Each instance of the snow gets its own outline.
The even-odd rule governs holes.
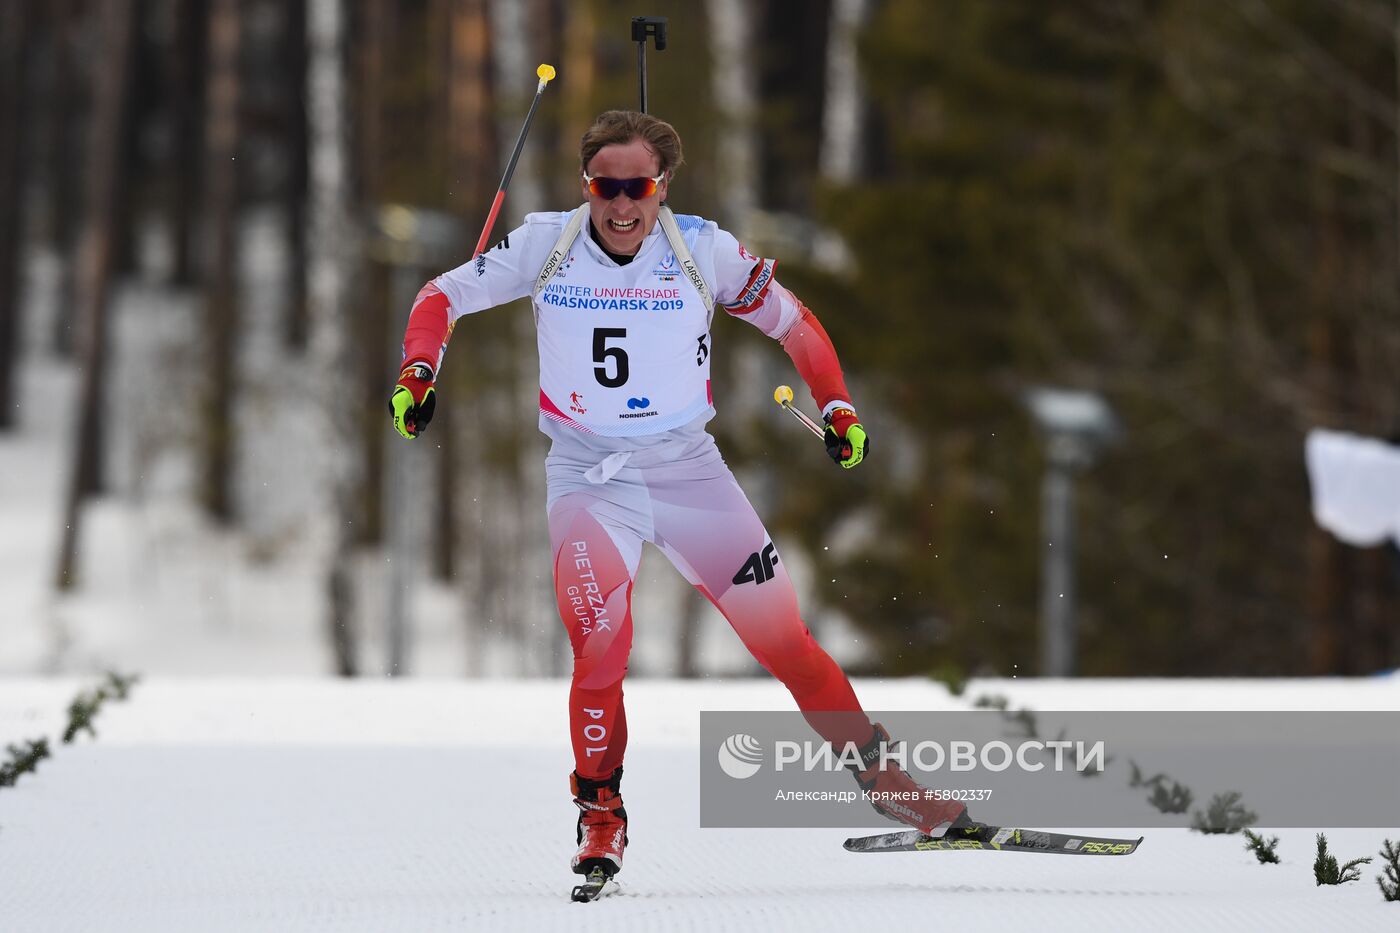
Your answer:
[[[1277,830],[1282,865],[1259,866],[1238,838],[1149,829],[1139,853],[1119,860],[980,852],[858,855],[842,851],[843,830],[699,830],[697,747],[700,709],[790,709],[787,692],[770,680],[638,681],[628,686],[630,744],[624,781],[632,838],[620,892],[592,906],[569,903],[573,816],[565,781],[572,762],[563,723],[567,682],[551,680],[154,679],[137,685],[128,701],[106,705],[96,722],[98,739],[82,738],[0,793],[0,930],[113,931],[544,929],[814,929],[921,928],[1076,930],[1111,925],[1128,930],[1378,930],[1398,928],[1400,906],[1383,902],[1369,864],[1358,883],[1320,889],[1312,883],[1313,830]],[[855,687],[870,709],[964,708],[976,695],[1001,693],[1033,706],[1196,708],[1317,708],[1396,709],[1400,682],[1394,676],[1350,681],[974,682],[962,699],[920,680],[859,680]],[[0,743],[60,733],[67,701],[91,678],[11,678],[0,682]],[[1373,854],[1400,829],[1324,829],[1339,859]],[[871,832],[893,828],[872,817]]]

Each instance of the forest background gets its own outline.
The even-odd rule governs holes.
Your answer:
[[[465,673],[561,674],[568,654],[549,591],[533,326],[524,305],[480,315],[459,326],[444,368],[437,419],[413,451],[391,442],[386,406],[409,300],[425,279],[467,260],[533,91],[537,63],[556,64],[492,241],[530,212],[578,204],[577,139],[597,112],[638,102],[632,15],[668,16],[669,48],[648,54],[650,110],[677,126],[687,150],[670,202],[728,227],[817,313],[836,343],[873,445],[867,464],[842,472],[770,402],[774,384],[798,382],[781,350],[750,327],[715,321],[716,437],[801,576],[812,628],[847,626],[866,647],[848,662],[868,674],[1036,674],[1044,531],[1040,514],[1046,447],[1024,404],[1035,385],[1097,392],[1116,413],[1117,433],[1076,477],[1078,671],[1088,675],[1363,674],[1400,665],[1400,564],[1394,548],[1351,549],[1314,526],[1302,442],[1316,426],[1400,440],[1400,4],[1383,0],[1101,0],[1049,5],[1031,0],[716,0],[638,4],[589,0],[21,0],[0,5],[0,445],[53,402],[46,373],[72,374],[64,496],[49,582],[60,602],[83,591],[84,512],[96,501],[183,501],[262,566],[295,565],[316,578],[327,671],[368,672],[368,638],[389,620],[392,638],[412,639],[412,599],[373,600],[364,591],[446,594],[465,633]],[[667,647],[653,669],[691,677],[733,668],[698,646],[711,610],[673,577],[659,596]],[[155,308],[138,341],[162,343],[135,403],[113,403],[125,315]]]

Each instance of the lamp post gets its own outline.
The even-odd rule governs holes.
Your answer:
[[[1052,387],[1032,387],[1022,397],[1045,441],[1046,470],[1042,485],[1042,529],[1045,545],[1042,558],[1040,645],[1041,673],[1045,676],[1072,676],[1075,672],[1077,653],[1074,578],[1074,475],[1092,465],[1102,447],[1115,438],[1119,431],[1117,420],[1104,399],[1096,393]]]

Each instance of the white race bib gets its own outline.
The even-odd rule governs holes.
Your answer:
[[[583,242],[584,232],[534,299],[541,373],[540,409],[543,416],[605,437],[653,434],[678,427],[713,409],[710,388],[710,308],[705,308],[694,286],[687,280],[665,238],[658,236],[629,264],[621,267],[604,266],[591,259]]]

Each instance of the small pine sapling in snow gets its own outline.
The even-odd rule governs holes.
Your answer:
[[[1021,734],[1015,737],[1033,740],[1038,738],[1037,721],[1035,714],[1025,707],[1015,712],[1003,711],[1003,719],[1009,724],[1020,728]]]
[[[1262,835],[1255,833],[1246,828],[1243,833],[1247,840],[1246,849],[1255,855],[1260,864],[1279,864],[1280,860],[1276,853],[1276,848],[1279,842],[1279,837],[1275,836],[1266,841]]]
[[[1243,806],[1241,793],[1232,791],[1224,794],[1217,794],[1211,801],[1205,813],[1197,810],[1194,816],[1192,828],[1206,834],[1235,834],[1258,819],[1257,815]]]
[[[38,762],[50,756],[47,738],[27,741],[27,748],[8,744],[7,749],[10,755],[10,760],[0,766],[0,787],[13,787],[20,775],[27,773],[32,773],[36,770]]]
[[[1130,759],[1129,764],[1131,769],[1129,781],[1129,787],[1134,788],[1145,786],[1156,786],[1167,780],[1167,775],[1164,773],[1158,773],[1149,778],[1144,778],[1142,770],[1134,760]]]
[[[1153,783],[1153,792],[1146,800],[1161,813],[1178,814],[1187,812],[1193,800],[1193,795],[1190,789],[1173,780],[1169,790],[1163,781]]]
[[[1400,845],[1386,838],[1383,848],[1380,853],[1381,858],[1387,863],[1382,874],[1376,879],[1386,901],[1391,902],[1400,902]]]
[[[137,675],[123,676],[109,670],[105,684],[89,692],[79,693],[70,704],[68,710],[69,721],[62,738],[64,744],[71,744],[79,732],[85,731],[96,738],[92,722],[104,703],[109,699],[124,700],[128,697],[131,686],[140,679]]]
[[[1369,857],[1358,858],[1340,866],[1336,858],[1328,852],[1326,836],[1320,832],[1317,836],[1317,854],[1314,865],[1314,872],[1317,885],[1336,885],[1360,879],[1360,865],[1367,864],[1373,860]]]
[[[107,671],[106,675],[107,679],[104,691],[112,698],[118,700],[126,700],[132,686],[136,684],[140,679],[139,675],[132,674],[124,676],[114,671]]]
[[[90,692],[80,692],[68,706],[68,723],[61,740],[66,744],[71,744],[81,731],[87,731],[92,737],[96,736],[92,723],[107,695],[103,689],[99,688]]]

